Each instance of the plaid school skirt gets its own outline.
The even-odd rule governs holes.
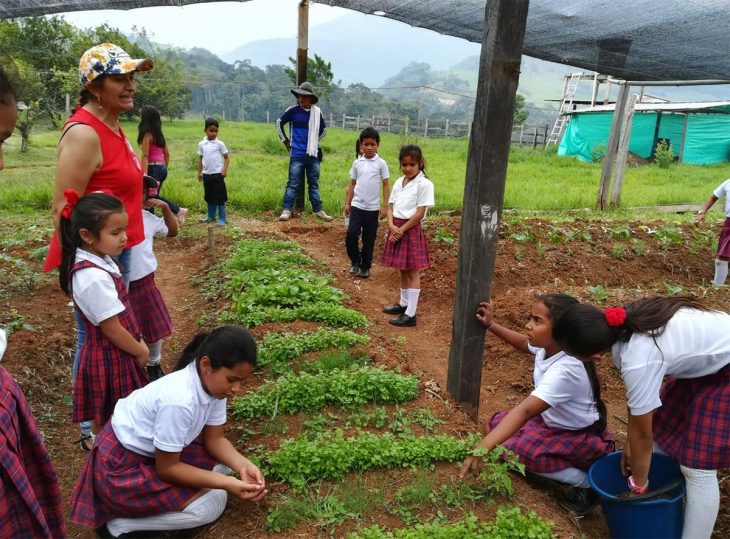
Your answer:
[[[653,419],[653,434],[655,443],[672,459],[689,468],[713,470],[730,467],[730,364],[715,374],[693,379],[668,378],[663,387],[660,396],[663,405],[655,411]]]
[[[146,343],[154,343],[172,334],[172,325],[169,313],[161,294],[155,283],[154,272],[144,277],[129,283],[129,297],[131,306],[143,337]]]
[[[53,539],[66,536],[61,497],[56,473],[28,404],[19,386],[6,370],[0,367],[0,538],[42,538]]]
[[[390,267],[400,270],[408,270],[425,269],[431,266],[427,242],[421,225],[420,223],[407,231],[398,242],[393,243],[386,238],[382,261],[383,266]],[[407,222],[407,219],[402,219],[393,217],[393,221],[396,226],[400,226]]]
[[[118,441],[110,421],[98,436],[80,476],[75,485],[70,498],[70,521],[97,529],[113,518],[139,518],[182,510],[201,489],[170,484],[160,479],[157,473],[154,458],[143,456],[127,449]],[[201,443],[195,441],[181,452],[181,461],[201,469],[212,470],[216,462],[204,449]]]
[[[719,238],[718,242],[718,246],[717,257],[730,258],[730,217],[725,219],[725,220],[721,229]]]
[[[597,434],[592,426],[579,430],[571,430],[547,427],[540,415],[531,419],[502,445],[516,454],[520,462],[524,464],[529,471],[540,473],[552,473],[572,467],[586,471],[594,461],[616,450],[615,443],[607,429]],[[490,430],[495,428],[507,414],[508,410],[495,414],[489,421]]]

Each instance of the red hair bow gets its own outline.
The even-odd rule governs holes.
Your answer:
[[[61,217],[68,219],[70,219],[72,214],[73,210],[80,199],[79,194],[75,190],[71,189],[64,189],[64,198],[66,199],[67,203],[61,212]]]
[[[626,311],[621,307],[614,307],[605,309],[604,314],[607,324],[612,327],[617,327],[622,325],[626,319]]]

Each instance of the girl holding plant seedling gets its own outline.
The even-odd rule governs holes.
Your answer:
[[[129,296],[117,263],[111,258],[124,251],[126,242],[127,215],[121,200],[106,193],[94,192],[80,198],[76,191],[67,188],[64,193],[67,203],[60,214],[60,234],[62,258],[59,268],[60,288],[71,297],[83,323],[86,335],[80,354],[78,371],[73,390],[73,422],[92,421],[91,430],[96,435],[110,417],[117,401],[148,382],[144,367],[147,363],[149,351],[143,339],[129,302]]]
[[[197,334],[183,351],[174,371],[118,402],[111,420],[100,434],[71,496],[71,521],[105,531],[113,537],[130,532],[183,530],[205,525],[217,519],[225,508],[228,494],[247,501],[258,501],[266,495],[264,476],[254,464],[238,452],[224,436],[227,398],[241,391],[241,382],[249,376],[256,365],[257,353],[255,341],[247,330],[234,326],[222,326],[210,332]],[[229,475],[233,470],[240,478]]]
[[[653,449],[657,448],[679,463],[686,482],[687,493],[684,514],[683,539],[710,539],[721,501],[716,469],[730,467],[730,330],[730,314],[713,310],[693,297],[651,297],[638,300],[621,307],[601,309],[585,304],[573,305],[565,309],[553,330],[554,337],[565,350],[589,363],[610,349],[613,363],[619,368],[627,390],[628,412],[627,442],[623,450],[621,466],[632,493],[642,494],[650,490],[649,475]]]
[[[586,473],[592,462],[615,450],[613,438],[606,429],[606,408],[601,398],[600,382],[593,364],[584,363],[564,352],[552,337],[553,325],[566,307],[579,303],[576,299],[564,294],[543,294],[533,303],[526,327],[527,335],[506,328],[495,322],[491,302],[481,302],[476,316],[479,322],[489,331],[518,350],[535,355],[534,381],[535,387],[531,394],[512,410],[495,414],[489,422],[490,432],[476,447],[490,450],[500,444],[514,452],[529,472],[572,486],[567,496],[558,501],[562,507],[581,516],[587,514],[598,502],[598,495],[590,489]],[[479,456],[470,456],[461,467],[461,478],[471,470],[477,470],[482,462]]]

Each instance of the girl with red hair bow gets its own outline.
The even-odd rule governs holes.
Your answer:
[[[619,368],[626,387],[629,413],[626,445],[622,456],[622,471],[628,476],[628,486],[632,492],[639,494],[649,490],[648,477],[654,447],[677,461],[686,480],[687,492],[683,538],[710,538],[719,509],[719,488],[716,469],[730,467],[730,314],[711,309],[698,300],[690,297],[651,297],[635,301],[624,306],[603,310],[584,304],[567,307],[553,328],[553,337],[568,353],[585,361],[595,360],[599,354],[610,350],[615,365]]]

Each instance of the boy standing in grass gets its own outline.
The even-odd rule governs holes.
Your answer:
[[[199,219],[199,222],[214,222],[218,212],[218,226],[226,226],[226,213],[227,191],[225,183],[229,161],[228,151],[224,143],[218,139],[219,123],[215,118],[208,118],[205,122],[205,138],[199,143],[198,148],[199,161],[198,166],[198,181],[203,182],[204,190],[208,211],[207,217]]]
[[[354,162],[350,171],[351,181],[348,188],[344,209],[345,215],[349,217],[346,239],[347,252],[351,261],[350,274],[363,278],[369,277],[378,225],[378,219],[387,215],[387,202],[390,196],[389,183],[389,172],[386,162],[376,154],[380,139],[378,131],[370,126],[362,131],[359,141],[361,155]],[[362,235],[362,251],[358,246]],[[382,205],[381,200],[381,184],[382,186]]]

